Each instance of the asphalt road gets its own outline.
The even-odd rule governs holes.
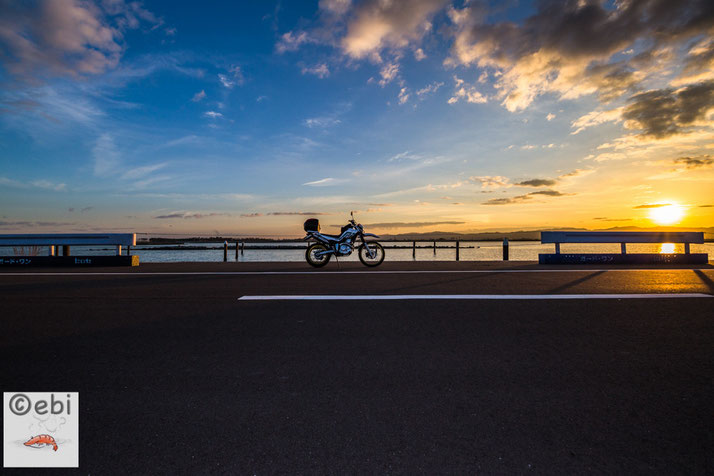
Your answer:
[[[0,270],[0,367],[3,391],[80,391],[80,474],[377,474],[579,474],[712,474],[714,466],[714,298],[655,298],[660,293],[714,295],[714,269],[549,269],[527,264],[387,263],[373,272],[356,265],[312,271],[298,264],[143,265],[135,269],[37,270]],[[610,299],[260,301],[238,301],[241,296],[289,295],[562,294],[614,294],[650,294],[652,298]]]

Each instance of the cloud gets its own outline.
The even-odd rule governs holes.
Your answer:
[[[221,118],[223,117],[223,114],[219,112],[213,111],[208,111],[204,112],[203,116],[208,117],[212,119]]]
[[[328,186],[337,185],[349,181],[345,179],[337,179],[329,177],[318,180],[305,183],[302,185],[309,186]]]
[[[619,219],[604,217],[594,217],[593,220],[609,222],[620,222],[629,221],[632,219],[626,218]]]
[[[379,228],[415,228],[431,226],[446,225],[457,225],[466,224],[462,221],[436,221],[432,222],[399,222],[377,223],[363,225],[366,227]]]
[[[347,25],[347,32],[340,42],[343,52],[353,58],[359,59],[371,56],[378,60],[380,52],[384,49],[397,50],[405,48],[411,43],[417,42],[432,29],[431,18],[436,12],[445,6],[448,0],[411,0],[408,5],[395,1],[373,0],[366,0],[356,7],[354,14]]]
[[[572,171],[558,176],[558,180],[561,180],[570,178],[574,178],[588,175],[595,172],[595,169],[576,169]]]
[[[228,70],[228,74],[218,74],[219,80],[224,87],[231,89],[236,85],[240,85],[244,84],[245,80],[241,68],[238,66],[233,66]]]
[[[398,96],[398,100],[399,104],[404,104],[408,101],[409,97],[408,90],[406,87],[402,87],[399,92]]]
[[[110,175],[120,164],[120,155],[113,138],[109,133],[104,133],[95,141],[95,145],[92,149],[93,163],[93,171],[96,176],[103,177]]]
[[[36,180],[31,182],[31,185],[38,188],[55,191],[66,191],[66,184],[62,183],[54,183],[47,180]]]
[[[398,77],[399,71],[399,64],[395,62],[391,62],[384,65],[380,70],[380,74],[381,78],[378,82],[379,85],[383,87]]]
[[[668,206],[672,205],[669,203],[662,203],[658,204],[647,204],[639,205],[632,208],[636,209],[646,209],[659,208]]]
[[[307,74],[311,74],[316,76],[321,79],[328,77],[330,73],[328,66],[324,63],[323,63],[310,67],[303,66],[301,69],[301,72],[303,75]]]
[[[240,217],[244,217],[249,218],[260,217],[264,215],[261,213],[249,213],[247,214],[241,214]]]
[[[714,159],[708,155],[696,157],[680,157],[673,160],[674,164],[681,164],[685,165],[687,169],[704,168],[712,166],[714,163]]]
[[[425,97],[430,94],[435,93],[445,83],[436,81],[416,91],[417,96],[421,99]]]
[[[480,183],[482,187],[487,188],[507,188],[512,186],[509,179],[507,177],[499,176],[473,176],[468,179],[476,183]]]
[[[193,96],[191,100],[194,102],[199,102],[205,98],[206,96],[205,90],[201,90],[201,91],[197,93]]]
[[[650,0],[611,2],[588,0],[544,0],[536,4],[536,11],[519,23],[507,21],[486,24],[487,15],[481,2],[468,3],[464,9],[449,8],[449,16],[455,27],[451,56],[446,63],[450,65],[474,65],[495,70],[498,75],[494,85],[503,104],[510,112],[525,109],[536,97],[553,92],[562,99],[573,99],[586,94],[597,94],[602,101],[610,101],[634,89],[651,74],[672,70],[668,60],[677,60],[676,56],[668,53],[672,49],[702,35],[710,37],[714,19],[709,0],[674,2],[670,0]],[[633,57],[622,59],[614,58],[616,53],[635,47],[648,49]],[[707,55],[708,49],[700,53]]]
[[[447,102],[449,104],[453,104],[461,100],[464,100],[469,103],[487,103],[488,99],[479,92],[476,87],[465,83],[464,81],[456,76],[454,76],[455,86],[455,90],[451,98]]]
[[[576,129],[570,134],[573,135],[578,134],[587,128],[607,122],[620,122],[623,109],[622,107],[610,110],[598,110],[592,111],[580,117],[571,124],[571,128]]]
[[[77,0],[43,0],[34,2],[3,1],[0,19],[0,55],[9,71],[15,74],[29,74],[36,71],[48,71],[52,73],[66,75],[97,74],[116,66],[124,52],[123,32],[130,29],[138,29],[143,23],[157,28],[163,21],[136,2],[127,3],[121,0],[106,1],[99,4]]]
[[[53,191],[66,191],[67,188],[65,183],[57,183],[44,179],[39,179],[28,182],[23,182],[7,178],[7,177],[0,176],[0,186],[4,186],[14,188],[36,188]]]
[[[414,57],[417,61],[421,61],[427,57],[422,48],[419,48],[414,51]]]
[[[548,113],[546,117],[546,120],[550,122],[551,121],[556,117],[556,115],[552,113]]]
[[[700,42],[694,44],[690,49],[684,59],[684,67],[680,77],[670,83],[674,86],[678,86],[684,84],[714,79],[714,40],[709,34],[709,38],[705,36]]]
[[[660,139],[681,133],[690,126],[696,126],[699,120],[704,120],[709,112],[714,108],[714,80],[683,87],[677,90],[669,88],[644,92],[634,95],[629,104],[623,109],[622,118],[627,129],[641,130],[640,136],[649,136]]]
[[[341,123],[341,120],[333,116],[325,116],[321,117],[309,118],[304,120],[304,125],[310,128],[325,128],[337,125]]]
[[[557,197],[571,195],[569,194],[565,194],[555,190],[541,190],[522,195],[516,196],[508,198],[499,198],[491,199],[483,203],[483,205],[503,205],[520,203],[525,202],[530,200],[534,197],[540,196],[544,196]]]
[[[352,4],[352,0],[319,0],[319,8],[324,11],[329,12],[330,14],[338,16],[343,15],[349,10]]]
[[[137,167],[129,170],[122,174],[121,179],[137,179],[142,178],[154,172],[155,171],[165,167],[168,163],[159,163],[159,164]]]
[[[173,212],[169,214],[156,216],[155,215],[154,219],[173,219],[177,218],[182,219],[200,219],[212,217],[223,216],[232,216],[228,213],[221,213],[217,212],[205,213],[195,212],[182,211],[178,212]]]
[[[397,161],[399,161],[403,159],[414,160],[420,160],[424,157],[423,156],[411,153],[410,151],[405,151],[395,155],[388,159],[388,162]]]
[[[537,187],[548,186],[552,186],[556,184],[558,180],[548,179],[529,179],[531,180],[526,180],[518,183],[515,185],[524,186]]]
[[[288,51],[295,51],[299,49],[301,45],[308,43],[314,43],[317,41],[311,38],[310,38],[307,32],[303,31],[296,33],[290,31],[283,34],[276,45],[276,51],[281,54]]]

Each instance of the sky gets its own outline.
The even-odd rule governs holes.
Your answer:
[[[357,0],[204,2],[99,0],[0,1],[0,233],[129,232],[157,234],[299,236],[305,218],[318,217],[325,232],[345,223],[351,210],[370,232],[384,233],[577,228],[600,229],[623,226],[714,227],[714,2],[706,0],[536,1]]]

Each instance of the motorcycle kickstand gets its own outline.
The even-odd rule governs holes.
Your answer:
[[[340,270],[340,266],[338,257],[339,256],[335,255],[335,260],[337,264],[338,271]]]

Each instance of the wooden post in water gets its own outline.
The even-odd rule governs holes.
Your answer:
[[[48,248],[48,256],[54,256],[55,254],[55,249],[54,245],[49,245]]]
[[[503,260],[508,262],[509,258],[509,243],[508,238],[504,237],[503,242]]]
[[[459,251],[460,253],[460,243],[457,239],[455,249],[456,251],[456,255],[455,260],[458,261],[460,260]]]
[[[63,250],[62,252],[63,256],[70,256],[70,246],[68,245],[63,245]]]
[[[236,241],[235,246],[236,246],[235,251],[235,260],[238,261],[239,257],[239,243],[240,242]]]
[[[434,241],[433,244],[433,254],[436,255],[436,241]]]
[[[223,261],[226,262],[227,262],[228,248],[228,242],[226,241],[224,241],[224,254]]]
[[[413,241],[413,245],[412,252],[413,250],[412,256],[413,254],[413,259],[417,258],[416,257],[416,243],[417,242]]]

